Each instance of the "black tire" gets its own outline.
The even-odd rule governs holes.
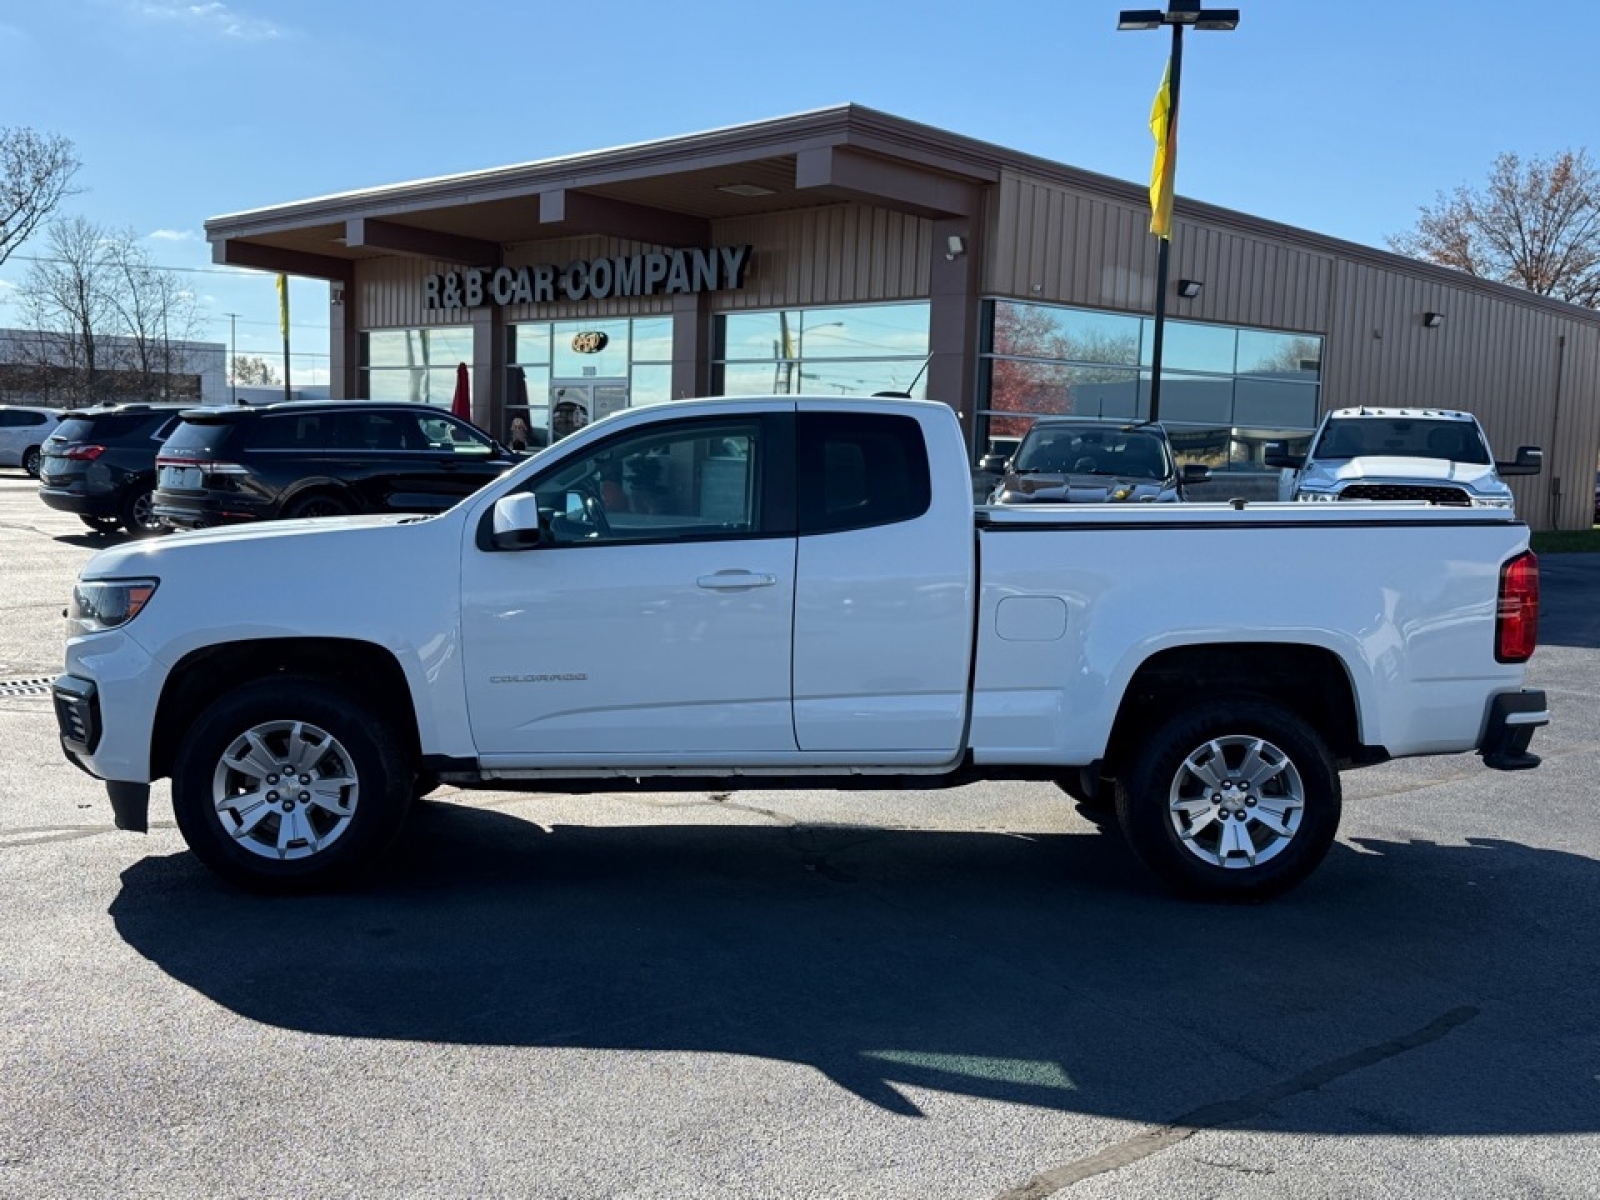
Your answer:
[[[327,493],[315,493],[294,499],[285,508],[282,515],[284,519],[293,519],[347,515],[352,511],[349,505],[339,498]]]
[[[180,744],[172,775],[173,808],[180,832],[198,858],[225,879],[252,890],[282,894],[343,886],[378,861],[397,836],[412,800],[415,772],[398,734],[353,693],[322,679],[284,676],[247,684],[225,695],[200,713]],[[264,750],[251,750],[246,735],[253,735]],[[298,774],[275,769],[292,766]]]
[[[1188,895],[1217,900],[1254,901],[1280,894],[1304,880],[1325,857],[1337,833],[1341,807],[1340,779],[1326,744],[1305,720],[1282,704],[1261,697],[1199,701],[1177,711],[1155,729],[1134,761],[1123,771],[1117,793],[1117,815],[1126,839],[1143,862],[1172,887]],[[1212,777],[1214,789],[1195,769]]]
[[[21,464],[27,476],[36,479],[40,476],[41,451],[38,446],[25,448],[21,460]]]
[[[79,517],[87,527],[96,532],[106,534],[118,532],[121,528],[121,521],[116,517],[109,517],[85,515]]]
[[[124,496],[120,510],[120,522],[123,529],[132,537],[145,537],[166,532],[166,527],[153,513],[153,486],[145,484],[135,486]]]

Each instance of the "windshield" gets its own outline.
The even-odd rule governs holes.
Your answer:
[[[1415,457],[1482,465],[1490,464],[1490,455],[1476,424],[1466,420],[1364,417],[1345,419],[1329,419],[1312,457],[1325,460],[1372,456]]]
[[[1170,457],[1165,440],[1160,433],[1147,429],[1133,429],[1037,425],[1028,432],[1014,458],[1012,469],[1019,472],[1112,475],[1126,478],[1165,479],[1171,474]]]

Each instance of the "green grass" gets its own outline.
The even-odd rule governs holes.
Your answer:
[[[1600,527],[1587,530],[1559,531],[1536,531],[1531,534],[1531,547],[1536,554],[1579,552],[1600,552]]]

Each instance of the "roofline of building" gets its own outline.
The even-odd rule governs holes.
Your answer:
[[[577,154],[339,193],[213,217],[203,224],[209,241],[241,239],[371,215],[397,215],[423,207],[480,202],[552,189],[593,187],[692,166],[770,158],[816,148],[847,147],[978,183],[993,184],[1006,172],[1026,175],[1120,202],[1146,204],[1147,187],[924,124],[850,102],[776,118]],[[1267,235],[1294,247],[1388,270],[1400,270],[1432,282],[1538,308],[1591,324],[1600,324],[1600,311],[1414,258],[1181,196],[1173,204],[1176,219],[1251,235]]]

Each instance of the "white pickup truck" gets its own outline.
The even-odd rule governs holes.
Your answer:
[[[565,438],[441,515],[328,518],[184,533],[105,549],[88,562],[72,595],[65,671],[53,688],[63,746],[70,759],[106,782],[118,826],[146,829],[151,781],[170,776],[176,822],[194,853],[229,880],[272,891],[327,885],[354,876],[392,841],[413,798],[439,784],[559,792],[685,787],[932,787],[993,777],[1053,780],[1088,807],[1110,805],[1138,856],[1179,890],[1213,897],[1262,898],[1301,881],[1326,854],[1340,821],[1340,769],[1400,756],[1478,751],[1491,768],[1534,767],[1529,737],[1547,718],[1543,693],[1522,687],[1537,633],[1538,573],[1525,526],[1505,512],[1376,506],[1230,505],[973,507],[964,435],[948,406],[920,401],[768,397],[684,402],[626,411]]]
[[[1311,502],[1356,500],[1415,501],[1454,506],[1513,509],[1514,496],[1502,476],[1538,474],[1542,465],[1542,450],[1533,446],[1520,446],[1514,461],[1496,463],[1481,425],[1472,414],[1456,410],[1364,407],[1330,411],[1313,435],[1306,456],[1289,455],[1280,443],[1268,443],[1265,464],[1282,468],[1279,499]]]

